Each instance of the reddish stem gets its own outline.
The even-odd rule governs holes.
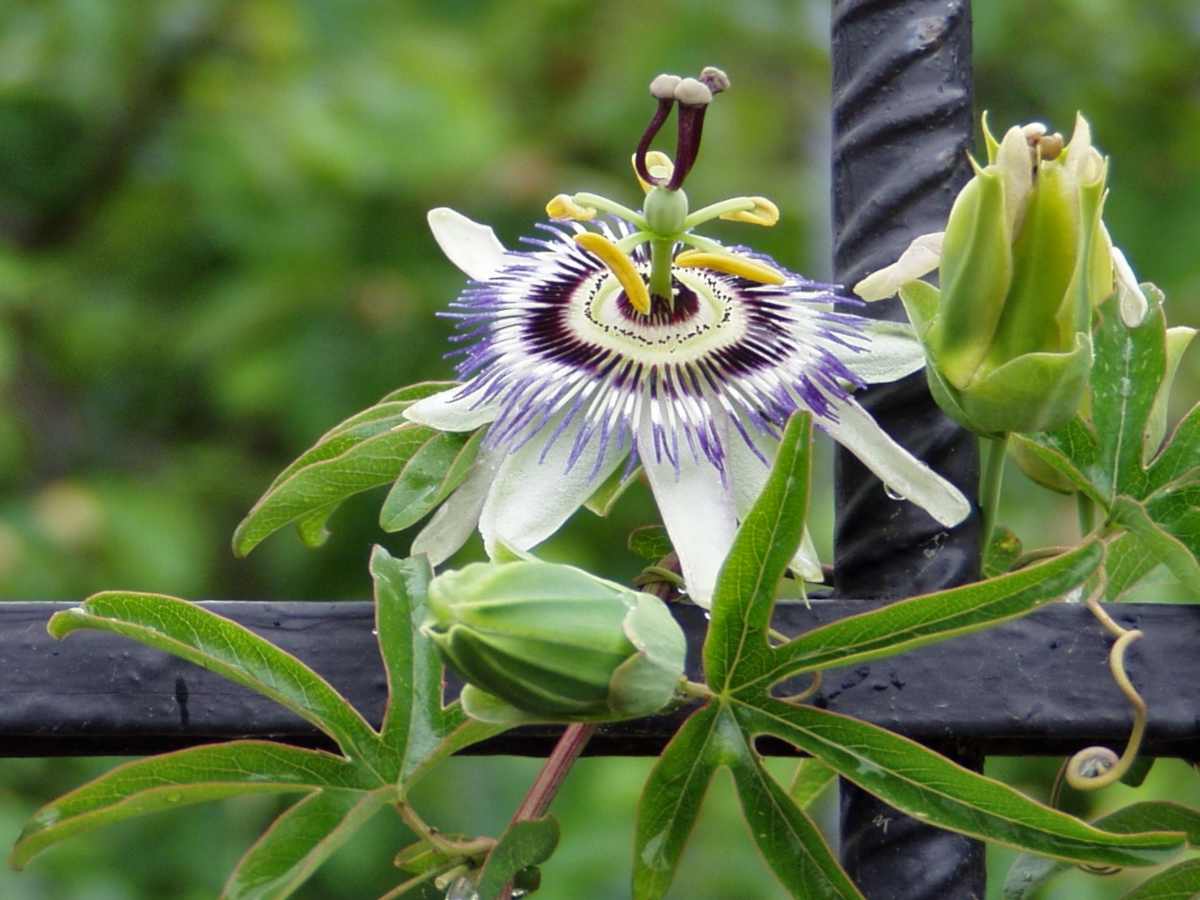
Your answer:
[[[511,824],[544,816],[573,765],[596,730],[596,724],[570,724],[560,738],[511,820]],[[499,895],[498,900],[511,900],[512,886],[510,882]]]

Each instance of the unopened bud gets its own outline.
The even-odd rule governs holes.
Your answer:
[[[429,616],[421,630],[436,643],[447,662],[469,682],[462,695],[464,710],[477,719],[507,724],[522,721],[606,721],[654,714],[671,700],[683,674],[686,643],[682,632],[662,600],[592,576],[578,568],[535,561],[522,561],[498,565],[479,563],[435,577],[429,588]]]

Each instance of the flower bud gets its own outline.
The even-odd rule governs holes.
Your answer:
[[[1034,432],[1059,428],[1077,411],[1085,394],[1092,357],[1090,330],[1092,311],[1115,290],[1114,249],[1102,221],[1107,162],[1092,146],[1089,124],[1079,115],[1072,138],[1067,144],[1040,125],[1010,128],[999,143],[983,125],[989,160],[962,190],[952,208],[939,250],[934,234],[921,237],[897,263],[866,278],[855,288],[866,300],[890,295],[897,289],[926,348],[931,391],[947,414],[978,433]],[[934,253],[939,264],[940,289],[915,279],[931,270]],[[1135,298],[1130,297],[1129,315],[1134,316]]]
[[[683,675],[686,643],[682,632],[662,600],[598,578],[576,568],[537,561],[520,561],[498,565],[479,563],[435,577],[429,588],[428,617],[421,630],[437,644],[445,660],[469,682],[462,695],[464,710],[474,718],[506,725],[527,721],[601,721],[651,715],[670,702]]]

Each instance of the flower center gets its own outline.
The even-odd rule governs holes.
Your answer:
[[[693,233],[695,227],[718,218],[771,227],[778,221],[779,209],[764,197],[736,197],[690,212],[686,195],[681,188],[697,159],[705,114],[715,95],[729,88],[730,81],[721,70],[707,66],[696,79],[664,74],[653,79],[649,91],[658,103],[633,156],[633,168],[646,197],[640,213],[595,193],[559,194],[546,205],[552,219],[587,222],[603,211],[626,222],[634,229],[616,241],[597,231],[581,231],[573,237],[577,244],[604,264],[623,292],[630,322],[638,315],[652,324],[667,321],[684,321],[694,313],[684,309],[676,318],[677,280],[672,273],[680,267],[712,269],[763,284],[782,284],[785,278],[771,267],[729,252],[716,242]],[[649,147],[678,103],[678,127],[675,162]],[[631,259],[630,252],[644,243],[649,245],[649,269]],[[677,255],[680,244],[689,249]]]

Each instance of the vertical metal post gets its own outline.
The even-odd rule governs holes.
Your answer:
[[[970,174],[966,156],[972,133],[970,0],[832,0],[834,279],[850,287],[867,273],[894,261],[916,235],[941,230],[953,199]],[[916,507],[887,496],[881,484],[851,454],[839,449],[836,473],[836,588],[840,596],[871,598],[907,596],[976,580],[980,569],[978,514],[949,532]],[[985,889],[983,844],[906,817],[848,782],[842,782],[841,831],[843,864],[869,900],[982,900]],[[861,399],[878,421],[901,443],[956,484],[969,498],[976,498],[979,469],[976,439],[941,414],[929,395],[922,372],[900,382],[871,388]],[[894,300],[869,306],[865,315],[903,320],[903,308]],[[982,761],[960,753],[959,762],[977,767]]]

